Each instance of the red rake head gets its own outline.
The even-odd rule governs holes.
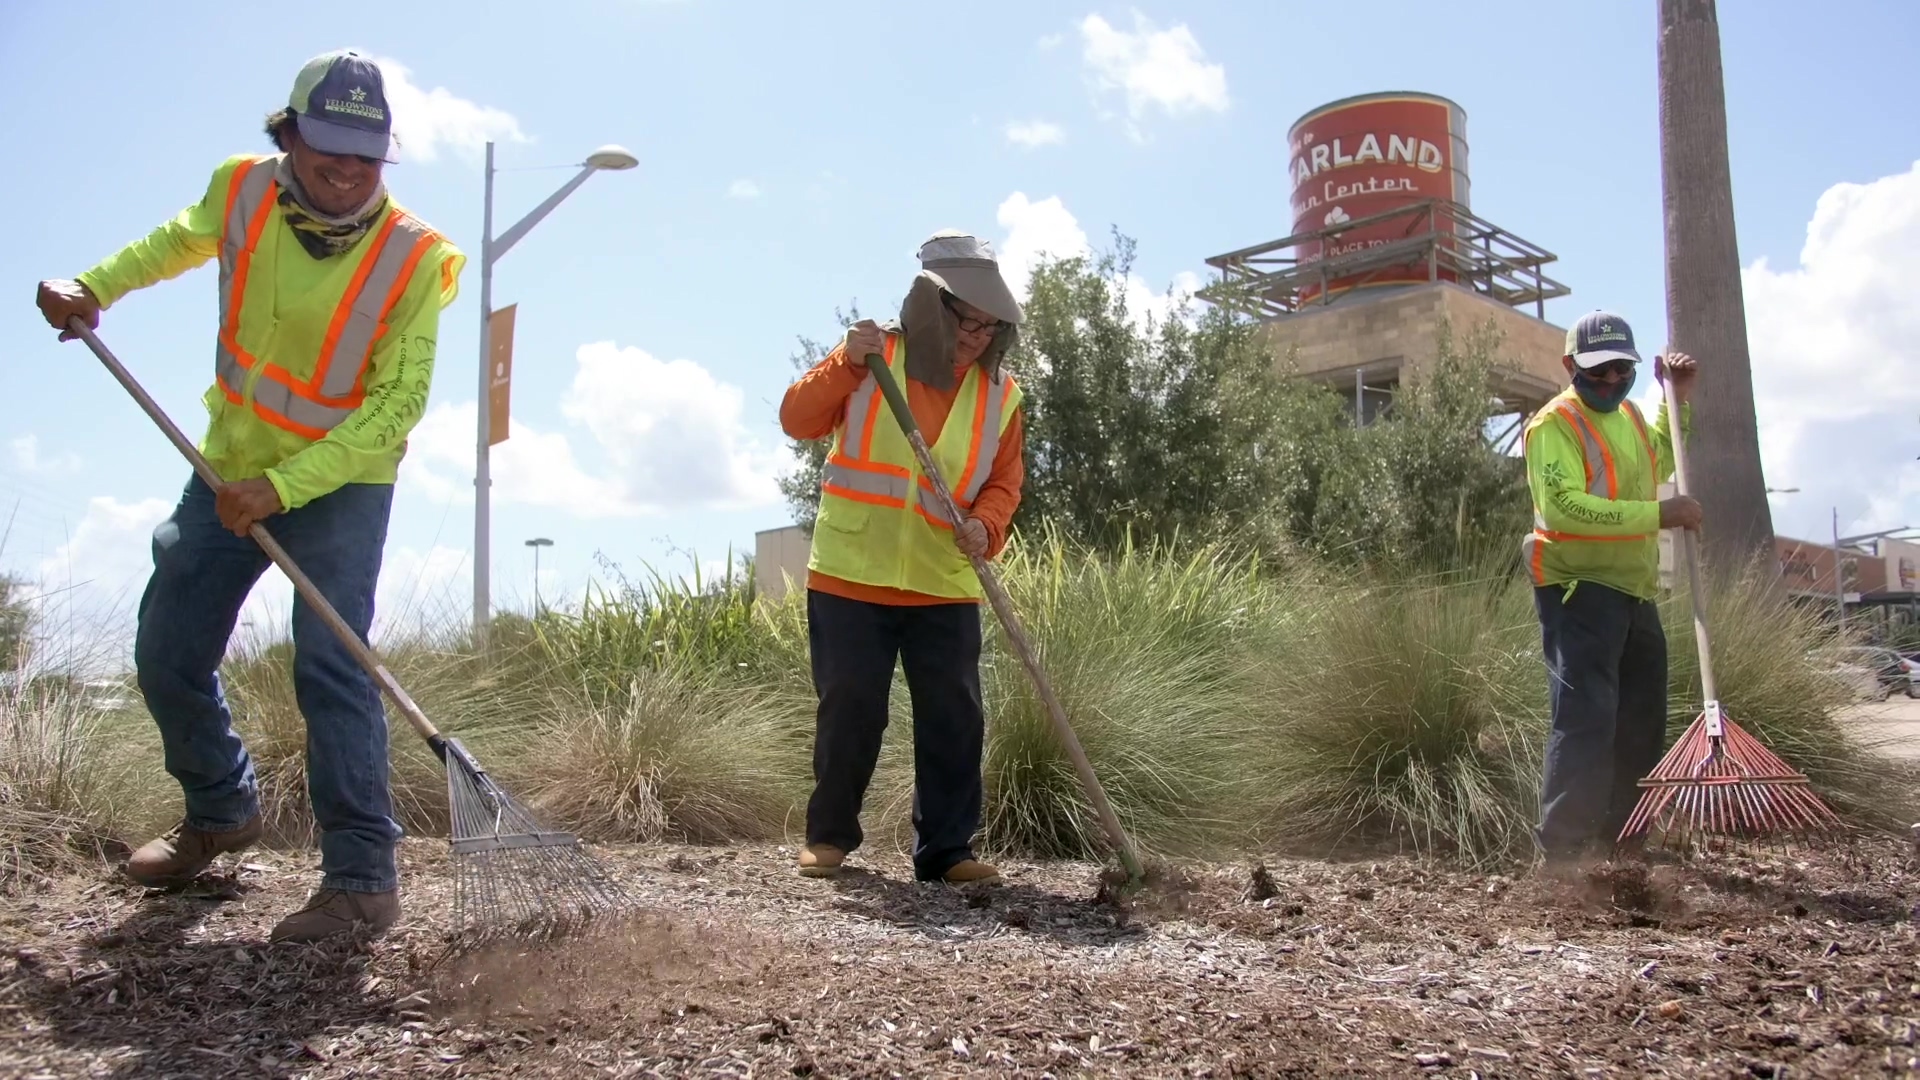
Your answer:
[[[1642,796],[1616,842],[1620,845],[1632,845],[1657,832],[1671,845],[1683,846],[1696,834],[1750,840],[1796,835],[1826,835],[1844,830],[1841,821],[1812,790],[1808,780],[1724,715],[1717,702],[1710,702],[1648,776],[1640,781]]]

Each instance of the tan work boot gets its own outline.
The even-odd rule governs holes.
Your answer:
[[[237,830],[218,832],[203,831],[189,825],[184,819],[161,836],[147,843],[133,853],[125,867],[126,874],[139,884],[154,888],[172,887],[190,882],[206,869],[218,855],[238,852],[257,842],[264,832],[264,820],[257,814]]]
[[[400,906],[397,889],[381,893],[365,893],[323,888],[314,893],[305,907],[281,920],[271,932],[270,942],[313,942],[363,928],[377,935],[391,927],[399,918]]]
[[[967,859],[948,869],[943,876],[943,880],[951,884],[974,884],[978,883],[999,884],[1002,880],[1000,873],[996,867],[976,859]]]
[[[821,844],[809,844],[803,848],[798,858],[798,872],[802,877],[834,877],[840,872],[846,856],[844,851],[831,845]]]

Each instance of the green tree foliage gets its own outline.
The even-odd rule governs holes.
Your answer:
[[[26,658],[33,620],[33,615],[26,582],[12,575],[0,574],[0,671],[18,667]]]

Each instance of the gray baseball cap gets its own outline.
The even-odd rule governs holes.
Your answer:
[[[321,153],[391,160],[391,117],[380,69],[369,57],[352,50],[336,50],[308,60],[297,76],[289,100],[301,139]]]
[[[1018,324],[1024,320],[1021,309],[1001,274],[990,243],[958,230],[941,230],[928,237],[919,250],[918,255],[923,271],[944,289],[965,302],[1007,323]]]
[[[1613,360],[1624,359],[1637,364],[1642,360],[1635,347],[1633,332],[1624,318],[1610,311],[1596,310],[1585,315],[1567,332],[1566,355],[1571,356],[1578,367],[1588,369]]]

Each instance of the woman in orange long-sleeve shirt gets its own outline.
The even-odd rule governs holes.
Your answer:
[[[957,883],[998,881],[999,871],[975,857],[971,844],[981,818],[984,720],[979,671],[981,629],[978,586],[966,556],[994,557],[1002,550],[1020,496],[1024,470],[1020,389],[1000,365],[1023,316],[985,243],[965,234],[942,231],[922,245],[919,271],[896,323],[855,323],[841,344],[789,388],[779,409],[783,430],[797,440],[833,438],[810,557],[807,596],[812,675],[819,701],[813,757],[815,787],[808,804],[806,845],[798,860],[802,876],[832,876],[863,839],[858,815],[879,754],[896,660],[903,664],[913,707],[915,748],[914,862],[917,879]],[[884,358],[904,388],[911,411],[963,511],[962,521],[948,521],[918,477],[919,466],[877,394],[867,358]]]

